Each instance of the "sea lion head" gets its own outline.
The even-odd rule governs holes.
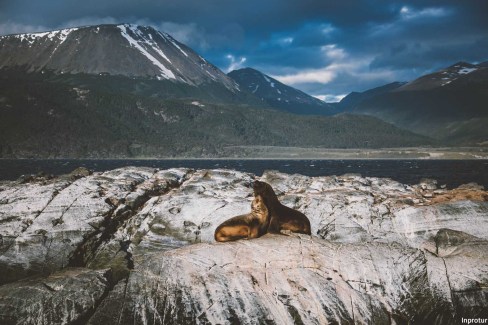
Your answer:
[[[253,214],[254,213],[256,213],[262,215],[267,215],[268,211],[263,198],[261,195],[256,195],[253,200],[251,206]]]
[[[272,187],[267,183],[256,180],[253,185],[254,195],[261,195],[266,201],[270,199],[273,200],[277,197]]]
[[[254,180],[253,186],[254,194],[257,195],[261,195],[265,193],[270,189],[272,190],[271,186],[267,183],[256,180],[255,182]]]

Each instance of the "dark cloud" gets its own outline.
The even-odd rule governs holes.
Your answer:
[[[376,0],[361,1],[355,0],[266,0],[204,0],[45,0],[41,1],[23,0],[0,0],[0,34],[32,31],[101,23],[127,22],[150,25],[167,32],[193,48],[225,71],[230,67],[252,66],[274,76],[281,77],[295,86],[314,95],[341,94],[354,90],[363,90],[397,80],[410,80],[421,74],[449,65],[460,60],[475,62],[488,60],[488,1],[482,0],[461,1],[457,0],[412,0],[408,1]]]

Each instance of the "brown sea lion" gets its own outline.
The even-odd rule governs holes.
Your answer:
[[[263,235],[267,232],[269,221],[269,215],[268,210],[261,195],[256,195],[251,205],[251,213],[234,217],[225,221],[216,228],[214,236],[215,240],[221,242],[232,241],[240,239],[250,239],[259,237]]]
[[[286,206],[280,203],[274,191],[270,185],[264,182],[258,181],[254,181],[253,187],[255,196],[261,195],[269,211],[270,219],[268,230],[269,233],[279,233],[289,231],[311,235],[311,228],[309,219],[302,213]]]

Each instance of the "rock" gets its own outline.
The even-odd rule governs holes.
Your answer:
[[[0,324],[70,324],[88,319],[108,292],[113,286],[110,282],[110,274],[105,271],[96,271],[80,268],[68,268],[62,271],[57,272],[47,277],[24,280],[0,286]]]
[[[81,177],[86,177],[92,174],[92,172],[86,168],[84,167],[78,167],[68,175],[74,179],[83,178]]]
[[[488,236],[486,229],[488,229],[488,221],[487,214],[488,202],[464,201],[455,201],[450,203],[445,203],[420,207],[407,207],[399,209],[393,212],[394,216],[392,219],[394,231],[402,236],[398,236],[398,241],[403,243],[412,247],[421,247],[424,242],[432,240],[439,230],[444,228],[456,230],[461,230],[471,235],[479,237],[486,240]]]
[[[432,191],[437,189],[437,181],[432,179],[422,179],[419,185],[422,190],[430,190]]]
[[[9,204],[0,206],[0,216],[7,221],[0,231],[1,238],[7,238],[7,242],[3,241],[0,263],[1,283],[7,283],[33,274],[48,273],[69,266],[84,266],[100,244],[109,238],[118,228],[119,224],[136,212],[136,208],[144,203],[145,194],[151,191],[144,182],[151,178],[158,187],[166,179],[159,179],[152,169],[144,168],[125,168],[78,179],[72,182],[63,181],[46,186],[39,184],[29,184],[12,192],[8,190],[0,192],[0,196],[9,198]],[[116,215],[117,207],[111,202],[123,202],[128,200],[131,205],[128,213]],[[177,174],[186,173],[178,170],[173,177]],[[36,201],[31,206],[30,200]]]
[[[260,239],[227,243],[214,243],[213,231],[224,220],[250,211],[254,175],[230,170],[155,169],[128,167],[100,173],[79,172],[80,177],[36,178],[27,183],[5,182],[0,184],[0,287],[3,299],[14,307],[7,313],[0,309],[0,314],[11,315],[29,304],[29,297],[19,298],[16,288],[34,288],[54,274],[61,281],[72,279],[65,269],[94,275],[94,289],[89,282],[72,282],[82,293],[97,289],[99,276],[110,269],[110,277],[101,294],[92,295],[95,303],[89,306],[84,302],[68,320],[77,323],[159,323],[230,322],[233,318],[247,324],[253,316],[265,323],[320,323],[329,322],[352,323],[404,323],[408,322],[457,323],[460,316],[483,315],[488,309],[487,289],[488,192],[473,185],[452,190],[434,188],[435,181],[410,186],[388,179],[348,175],[324,177],[310,177],[266,171],[260,179],[272,185],[283,204],[303,212],[311,221],[313,237],[267,236]],[[45,301],[18,315],[31,315],[27,323],[47,322],[40,311],[58,305],[41,289],[37,300]],[[49,317],[53,324],[67,323],[66,318]],[[19,317],[9,323],[22,323]],[[427,200],[423,197],[431,193],[433,197]]]
[[[122,320],[119,324],[192,324],[199,323],[222,324],[252,324],[256,323],[285,324],[370,323],[433,323],[441,318],[445,324],[459,320],[443,310],[474,311],[477,316],[487,304],[482,293],[473,294],[473,298],[458,299],[455,305],[446,305],[445,297],[430,289],[430,281],[448,275],[452,286],[456,286],[456,290],[471,289],[452,266],[437,269],[428,265],[429,261],[421,251],[396,244],[371,243],[367,244],[338,244],[303,235],[294,236],[267,235],[255,240],[212,244],[198,244],[153,255],[150,261],[131,273],[127,286],[111,292],[90,321],[91,324],[112,323]],[[487,265],[470,265],[473,269],[470,273],[486,274]]]
[[[488,241],[482,239],[463,232],[449,229],[441,229],[434,238],[435,246],[435,252],[432,254],[425,253],[428,260],[428,266],[430,286],[435,293],[443,302],[446,312],[442,316],[450,314],[460,316],[467,315],[471,318],[488,317]]]
[[[459,186],[458,189],[459,190],[484,190],[484,187],[481,185],[471,182],[473,183],[464,184]]]
[[[475,187],[470,186],[468,187],[461,186],[456,189],[449,191],[445,191],[441,193],[437,193],[438,195],[433,198],[432,202],[436,204],[447,202],[461,201],[465,200],[487,202],[488,200],[488,192],[482,189]]]
[[[0,191],[0,234],[2,239],[0,242],[0,253],[3,255],[14,243],[16,239],[32,225],[34,221],[52,201],[59,192],[71,184],[65,181],[61,181],[46,185],[42,185],[31,183],[22,185],[14,183]]]

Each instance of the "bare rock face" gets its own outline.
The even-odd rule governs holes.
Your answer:
[[[137,323],[182,324],[209,323],[213,324],[254,323],[285,324],[368,323],[387,323],[391,321],[428,320],[429,312],[420,310],[424,304],[432,305],[434,299],[430,293],[423,290],[428,284],[426,260],[422,253],[414,249],[385,244],[361,245],[349,245],[345,246],[306,236],[291,236],[267,235],[256,240],[214,244],[198,244],[160,254],[154,257],[149,264],[131,274],[125,293],[131,297],[132,305],[118,306],[123,314],[123,319],[133,320]],[[107,320],[103,312],[115,307],[108,298],[92,320],[94,325],[100,320]],[[184,270],[177,278],[173,275]],[[399,259],[405,263],[396,263]]]
[[[110,288],[110,276],[108,272],[91,270],[84,268],[68,268],[62,271],[58,272],[46,277],[24,280],[0,286],[0,320],[2,324],[67,324],[89,318],[107,293]]]
[[[85,262],[94,252],[99,244],[107,238],[147,200],[152,192],[161,193],[168,190],[184,178],[185,172],[180,170],[173,173],[169,171],[160,179],[159,174],[152,169],[142,168],[136,169],[126,168],[82,178],[72,182],[62,181],[47,185],[37,184],[15,185],[0,192],[0,200],[6,203],[0,205],[0,215],[2,226],[0,230],[1,242],[0,271],[2,275],[0,283],[7,283],[31,275],[51,272],[69,266],[84,266]]]
[[[479,187],[471,185],[452,190],[437,187],[436,182],[427,180],[412,186],[381,178],[366,178],[356,175],[313,177],[266,172],[260,179],[272,185],[282,203],[303,212],[311,221],[313,236],[297,236],[267,235],[258,239],[216,244],[213,238],[214,229],[225,219],[251,211],[253,174],[227,170],[154,169],[128,167],[102,173],[80,172],[61,178],[3,183],[0,187],[0,324],[32,324],[105,323],[122,324],[267,323],[271,324],[328,323],[459,323],[461,318],[482,317],[488,315],[488,193]]]

